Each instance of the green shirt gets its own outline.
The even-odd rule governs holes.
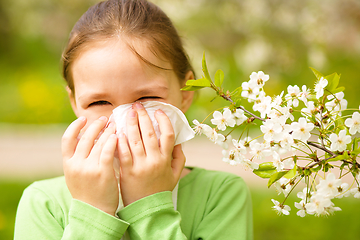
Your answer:
[[[181,239],[207,240],[232,239],[253,239],[251,198],[248,188],[243,180],[239,177],[229,173],[193,168],[191,172],[179,181],[177,211],[174,210],[171,192],[161,192],[141,199],[127,206],[120,211],[117,218],[106,213],[83,202],[73,199],[66,185],[64,177],[60,177],[36,182],[29,186],[24,192],[19,204],[16,218],[15,231],[15,240],[32,239],[36,240],[55,239],[81,239],[120,240],[127,229],[131,239],[161,240],[166,239],[176,240]]]

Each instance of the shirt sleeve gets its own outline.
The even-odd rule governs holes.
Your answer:
[[[172,200],[172,193],[169,191],[165,191],[148,196],[137,201],[123,208],[118,214],[120,218],[130,224],[128,231],[131,240],[144,239],[144,235],[149,240],[167,239],[178,240],[187,239],[183,233],[180,225],[181,217],[179,212],[175,210]]]
[[[87,239],[117,240],[121,239],[129,224],[87,204],[73,199],[70,208],[68,215],[68,223],[65,227],[64,220],[66,212],[51,198],[43,191],[31,185],[25,190],[19,204],[16,217],[14,240],[33,240],[43,239],[56,240],[60,239],[64,240]]]

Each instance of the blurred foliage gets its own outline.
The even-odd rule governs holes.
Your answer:
[[[265,191],[254,187],[252,190],[253,209],[254,225],[254,240],[301,240],[305,238],[308,240],[329,239],[358,239],[358,231],[360,224],[356,217],[360,214],[360,204],[357,199],[351,198],[341,199],[340,203],[335,202],[336,206],[342,207],[342,211],[338,212],[332,216],[318,218],[320,217],[309,216],[302,218],[296,216],[296,208],[292,206],[292,211],[290,216],[277,216],[276,212],[271,210],[273,204],[269,198],[276,198],[273,191]],[[0,198],[0,239],[5,240],[13,239],[13,235],[16,209],[23,190],[30,182],[11,182],[2,180],[0,183],[0,191],[4,197]],[[290,199],[291,202],[296,199]]]
[[[360,87],[359,71],[360,67],[360,2],[356,0],[301,0],[296,1],[274,0],[223,0],[152,0],[157,4],[172,18],[184,41],[197,73],[201,73],[201,61],[203,50],[207,55],[207,62],[212,75],[219,68],[224,69],[227,87],[232,89],[240,85],[242,81],[247,81],[251,72],[261,70],[270,75],[270,80],[265,87],[270,94],[278,94],[290,84],[313,86],[314,78],[309,68],[314,67],[325,74],[335,72],[342,74],[342,85],[346,86],[345,95],[350,107],[358,107],[357,91]],[[25,123],[68,123],[74,118],[64,88],[65,84],[61,77],[60,62],[61,52],[67,41],[68,34],[76,21],[86,9],[98,1],[92,0],[79,0],[75,1],[65,0],[52,1],[48,0],[0,0],[0,101],[4,103],[0,107],[0,122]],[[204,118],[209,111],[221,106],[221,100],[215,100],[213,104],[208,104],[214,94],[210,91],[202,91],[199,97],[188,113],[188,118]]]

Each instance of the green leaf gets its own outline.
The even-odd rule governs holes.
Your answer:
[[[209,101],[212,102],[217,98],[220,96],[217,95],[212,99]]]
[[[328,160],[326,161],[331,162],[343,160],[347,157],[343,155],[339,155],[335,157]]]
[[[351,155],[356,156],[360,153],[360,148],[356,149],[351,152]]]
[[[289,171],[280,171],[282,172],[277,172],[272,175],[269,180],[267,185],[268,187],[268,188],[274,183],[277,181],[287,173]]]
[[[215,74],[215,85],[220,88],[222,86],[224,79],[224,73],[220,68]]]
[[[210,87],[211,85],[209,81],[205,78],[199,78],[201,79],[193,80],[189,80],[186,82],[186,86],[204,87]]]
[[[258,169],[253,170],[253,173],[257,175],[262,178],[270,178],[273,174],[277,172],[275,167],[274,166],[272,162],[265,162],[260,164]]]
[[[323,74],[322,74],[318,71],[315,69],[311,67],[310,68],[313,72],[317,79],[320,80],[323,76]]]
[[[208,79],[211,83],[212,81],[210,75],[208,71],[208,70],[205,57],[205,52],[203,53],[202,66],[202,70],[206,79]]]
[[[345,89],[345,87],[341,87],[337,88],[331,92],[334,94],[339,92],[343,92]]]
[[[332,93],[334,93],[335,90],[338,86],[340,78],[340,75],[336,74],[338,73],[334,73],[325,77],[324,78],[328,80],[328,84],[326,88],[327,89]]]
[[[321,170],[322,166],[320,163],[318,166],[314,168],[314,167],[310,169],[312,172],[317,172]]]
[[[285,178],[290,179],[294,178],[296,176],[297,170],[297,166],[295,165],[293,169],[289,170],[284,176]]]
[[[205,87],[191,86],[185,86],[179,90],[186,91],[195,91],[203,88]]]

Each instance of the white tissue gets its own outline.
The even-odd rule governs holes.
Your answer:
[[[169,104],[157,101],[145,101],[147,102],[142,102],[142,104],[146,110],[152,122],[155,132],[159,140],[160,132],[158,123],[155,118],[154,114],[156,110],[161,109],[169,118],[172,124],[174,130],[175,136],[175,145],[180,144],[189,140],[193,138],[195,135],[186,118],[182,111],[174,106]],[[132,107],[133,103],[121,105],[114,109],[113,113],[110,117],[110,121],[114,121],[116,126],[116,132],[123,132],[127,137],[126,123],[126,119],[127,113]]]
[[[180,144],[189,140],[193,138],[195,134],[182,111],[177,108],[176,107],[166,103],[155,101],[149,101],[145,102],[142,102],[142,104],[146,110],[152,122],[155,131],[158,138],[159,139],[161,133],[160,132],[159,127],[154,115],[156,110],[161,109],[169,118],[172,124],[174,130],[175,136],[175,145]],[[126,119],[127,113],[132,107],[133,103],[121,105],[114,109],[109,121],[115,122],[117,132],[122,132],[127,136],[126,125]],[[177,208],[177,203],[178,183],[172,192],[172,197],[174,205],[175,211]],[[114,161],[114,168],[116,177],[119,179],[119,171],[120,167],[119,160],[115,156]],[[118,208],[116,212],[118,212],[124,207],[123,203],[119,183],[119,201]],[[130,239],[126,231],[124,237],[120,240],[126,240]]]

